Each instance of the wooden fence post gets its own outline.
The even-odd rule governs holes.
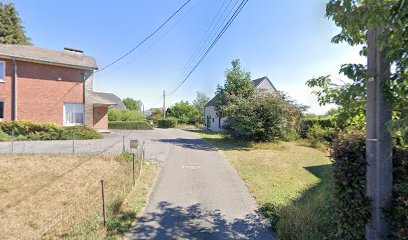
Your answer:
[[[125,153],[125,137],[123,134],[123,142],[122,140],[123,144],[123,148],[122,152]]]
[[[72,135],[72,155],[75,155],[75,142],[74,137],[75,139],[74,132]]]
[[[133,185],[135,185],[135,155],[136,154],[132,153],[132,157],[133,167]]]

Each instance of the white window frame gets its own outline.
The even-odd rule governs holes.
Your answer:
[[[0,61],[0,63],[3,63],[3,76],[0,76],[0,82],[5,82],[6,78],[5,80],[6,76],[6,62],[4,61]]]
[[[63,108],[63,126],[83,126],[85,121],[85,111],[84,104],[80,103],[64,103]],[[66,105],[81,105],[83,110],[83,116],[82,123],[68,123],[66,120]]]
[[[3,103],[3,118],[0,118],[0,122],[4,121],[5,115],[5,111],[6,105],[5,100],[0,99],[0,102]]]

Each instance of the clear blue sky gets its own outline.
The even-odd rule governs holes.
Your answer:
[[[249,0],[247,5],[218,43],[199,67],[178,91],[167,99],[168,105],[183,100],[193,101],[197,90],[206,93],[209,97],[213,97],[217,84],[221,84],[225,81],[224,70],[230,67],[231,60],[239,58],[246,70],[251,72],[253,79],[267,75],[278,90],[285,91],[301,103],[311,106],[310,112],[322,114],[330,107],[320,107],[310,89],[305,86],[305,81],[313,77],[323,75],[333,75],[339,78],[337,74],[340,64],[352,62],[366,63],[358,54],[358,49],[350,47],[345,44],[335,45],[330,43],[331,37],[339,31],[331,21],[324,17],[326,0]],[[69,47],[83,50],[85,54],[96,58],[99,68],[104,66],[129,50],[156,28],[186,0],[90,1],[71,0],[67,1],[44,0],[40,1],[14,0],[15,4],[25,25],[27,33],[35,46],[57,50]],[[142,100],[147,108],[161,106],[160,98],[163,90],[170,91],[177,85],[177,78],[207,29],[224,0],[193,0],[190,4],[165,28],[159,34],[121,62],[95,76],[94,90],[114,93],[123,98],[130,97]]]

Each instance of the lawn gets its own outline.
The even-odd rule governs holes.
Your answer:
[[[200,137],[217,147],[234,167],[246,183],[250,191],[256,199],[260,210],[264,212],[273,223],[281,239],[320,239],[332,234],[334,228],[330,220],[331,215],[329,202],[330,198],[331,176],[331,162],[326,151],[309,147],[301,142],[284,142],[251,144],[245,143],[236,143],[223,139],[221,135],[212,133],[198,132]]]
[[[130,162],[122,157],[94,157],[50,156],[15,155],[17,156],[0,156],[0,200],[1,204],[0,213],[0,239],[23,239],[40,237],[51,238],[84,238],[84,234],[88,235],[93,231],[93,236],[98,236],[102,233],[101,228],[101,191],[100,180],[104,178],[108,213],[108,219],[113,219],[121,214],[122,208],[137,214],[143,206],[149,189],[153,184],[158,171],[158,166],[145,163],[140,177],[135,188],[144,191],[138,191],[137,196],[132,191],[132,166]],[[126,197],[125,204],[121,204]],[[130,186],[127,191],[125,186]],[[116,201],[114,205],[112,201]]]

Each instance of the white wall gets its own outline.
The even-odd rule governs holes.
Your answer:
[[[222,126],[224,125],[225,119],[226,118],[221,118],[221,122],[219,119],[220,119],[217,115],[214,106],[207,106],[209,107],[205,107],[205,124],[205,128],[210,130],[214,132],[218,132],[222,130]],[[210,126],[208,129],[207,123],[207,117],[210,117]],[[221,129],[220,126],[219,126],[221,123]]]

